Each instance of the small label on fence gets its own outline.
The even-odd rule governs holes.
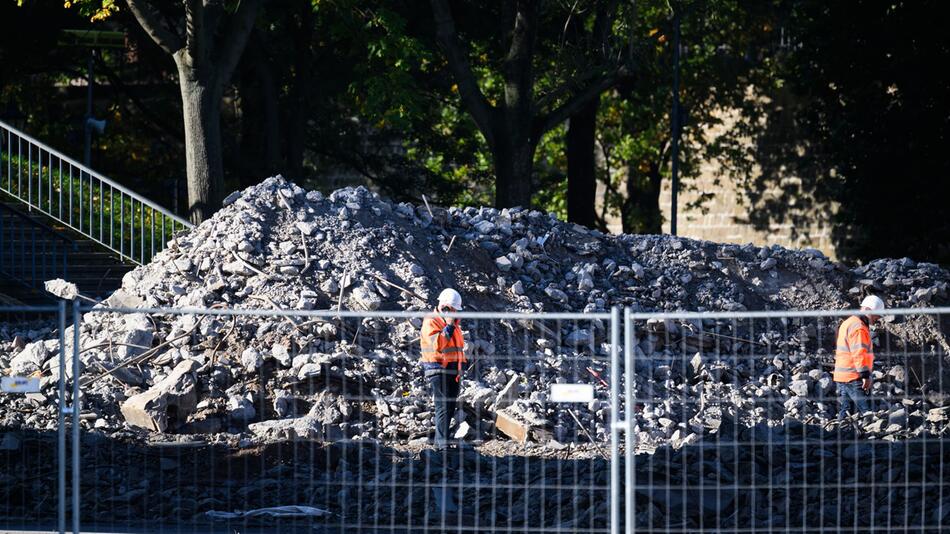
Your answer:
[[[572,403],[587,403],[592,401],[594,397],[594,390],[592,385],[588,384],[551,384],[551,399],[553,402]]]
[[[0,378],[0,391],[7,393],[35,393],[40,391],[40,382],[38,378],[34,378],[15,376],[7,376]]]

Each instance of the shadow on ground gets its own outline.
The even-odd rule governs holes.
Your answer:
[[[408,532],[424,529],[479,532],[565,529],[588,532],[609,530],[609,463],[605,460],[489,455],[467,446],[444,454],[427,449],[415,454],[372,442],[325,443],[298,441],[241,449],[198,443],[153,445],[120,441],[92,433],[82,434],[80,502],[81,521],[85,529],[134,532]],[[950,441],[924,437],[909,441],[869,441],[847,432],[827,431],[789,421],[785,426],[744,428],[725,420],[717,433],[682,449],[661,448],[655,454],[635,456],[632,485],[635,508],[624,515],[640,529],[679,532],[709,529],[734,530],[790,529],[804,531],[835,527],[938,532],[950,523]],[[0,527],[29,529],[56,524],[56,433],[2,430],[7,449],[0,450]],[[211,520],[208,511],[232,511],[301,504],[329,511],[325,517]],[[627,487],[620,487],[621,504]]]

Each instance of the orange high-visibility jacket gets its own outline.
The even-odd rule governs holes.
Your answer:
[[[857,379],[870,377],[874,359],[869,327],[859,316],[851,316],[840,325],[837,338],[835,364],[833,378],[834,382],[850,382]]]
[[[444,368],[452,363],[456,363],[460,372],[462,364],[466,362],[464,351],[464,340],[458,322],[451,338],[447,338],[441,333],[447,323],[443,318],[434,313],[427,316],[423,321],[420,340],[421,344],[421,361],[438,363]]]

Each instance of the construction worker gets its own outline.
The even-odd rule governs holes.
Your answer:
[[[880,319],[880,314],[885,308],[885,303],[879,296],[869,295],[861,303],[860,309],[870,312],[876,312],[851,316],[840,324],[837,336],[833,379],[836,383],[839,402],[838,422],[842,422],[848,415],[850,404],[854,402],[859,414],[870,410],[868,395],[872,385],[871,373],[874,357],[869,327]]]
[[[462,300],[460,294],[451,287],[440,292],[437,306],[433,313],[425,317],[421,331],[421,364],[434,399],[435,411],[435,447],[442,450],[448,445],[450,424],[456,410],[459,392],[462,366],[467,361],[464,352],[464,341],[458,319],[445,319],[441,314],[462,311]]]

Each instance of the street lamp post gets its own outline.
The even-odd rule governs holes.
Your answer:
[[[671,127],[671,220],[670,231],[671,235],[677,235],[677,201],[679,181],[678,171],[679,167],[680,110],[679,94],[680,56],[680,16],[679,12],[674,12],[673,19],[674,30],[673,43],[673,73],[672,96]]]

